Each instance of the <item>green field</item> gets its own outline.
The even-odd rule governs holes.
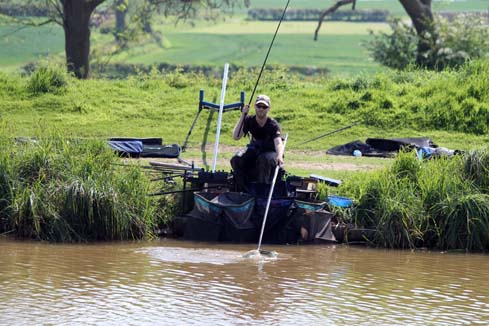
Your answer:
[[[37,27],[28,27],[20,29],[20,26],[4,26],[0,25],[0,69],[13,71],[24,64],[44,58],[48,55],[62,52],[64,49],[64,36],[62,28],[56,25]]]
[[[433,3],[433,8],[437,11],[463,11],[486,10],[489,8],[489,4],[487,0],[435,0]],[[392,14],[399,15],[405,15],[404,9],[398,0],[357,0],[357,9],[376,9],[389,10]],[[291,0],[289,6],[292,8],[326,8],[334,4],[336,1],[330,0],[326,1],[308,0]],[[251,8],[283,8],[287,2],[286,0],[251,0]],[[348,6],[343,7],[348,9]]]
[[[164,34],[170,46],[164,49],[153,43],[131,49],[118,56],[112,60],[122,62],[152,64],[160,62],[166,62],[176,64],[222,65],[226,62],[232,63],[242,66],[259,66],[263,61],[271,39],[273,24],[265,22],[261,23],[245,23],[246,26],[240,29],[237,24],[231,25],[232,34],[222,33],[226,28],[225,24],[177,33],[173,32]],[[278,64],[292,66],[306,66],[326,68],[334,73],[353,74],[363,71],[372,72],[382,69],[379,65],[370,60],[366,51],[361,44],[370,37],[367,33],[368,28],[379,30],[385,29],[385,24],[365,24],[361,26],[343,23],[338,23],[324,26],[324,31],[317,42],[313,41],[311,32],[314,28],[311,24],[294,22],[290,27],[287,22],[283,24],[283,32],[278,35],[268,59],[268,64]]]
[[[236,7],[234,15],[219,18],[215,23],[202,22],[182,23],[175,25],[171,22],[154,26],[164,38],[163,44],[157,44],[153,40],[131,45],[130,50],[114,57],[98,59],[115,63],[154,64],[158,63],[221,66],[226,62],[244,66],[259,66],[262,62],[276,27],[276,22],[250,22],[245,20],[245,8]],[[318,42],[312,40],[316,22],[283,22],[268,62],[272,64],[326,68],[336,75],[356,75],[362,72],[372,73],[384,69],[377,64],[371,61],[361,43],[369,39],[368,30],[383,31],[388,29],[387,24],[365,23],[349,23],[327,22],[322,25]],[[50,55],[63,55],[64,45],[63,29],[55,25],[36,28],[31,27],[22,29],[0,25],[0,70],[11,72],[17,70],[22,66]],[[435,10],[486,10],[489,6],[488,0],[468,0],[466,1],[435,1],[433,5]],[[390,0],[366,1],[358,1],[358,9],[369,9],[373,8],[386,9],[397,15],[404,15],[403,9],[398,1]],[[111,38],[94,30],[92,34],[92,49],[103,49]],[[284,7],[285,1],[280,0],[251,1],[251,7],[268,8]],[[300,8],[313,8],[318,6],[318,1],[313,0],[291,1],[291,7]],[[326,7],[334,2],[325,0],[319,5]]]
[[[203,23],[193,27],[186,25],[160,25],[156,27],[164,37],[164,47],[152,40],[132,45],[129,50],[110,58],[110,62],[134,63],[150,65],[159,63],[222,66],[226,61],[241,66],[258,66],[262,63],[276,27],[275,22],[247,22],[235,19],[228,22],[215,24]],[[268,64],[279,64],[289,66],[300,66],[326,68],[333,73],[350,75],[362,72],[375,72],[384,68],[370,60],[366,51],[361,44],[369,38],[368,30],[384,31],[388,28],[385,24],[371,23],[325,23],[317,42],[313,41],[314,22],[285,22],[282,26],[268,60]],[[45,28],[39,29],[24,29],[5,39],[0,39],[0,57],[5,57],[0,66],[0,70],[11,71],[29,62],[34,61],[49,54],[58,54],[63,52],[63,38],[61,28]],[[109,37],[93,33],[92,48],[102,47]],[[9,33],[13,28],[0,27],[0,33]]]

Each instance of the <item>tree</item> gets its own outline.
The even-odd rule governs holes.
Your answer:
[[[63,27],[65,36],[65,46],[66,62],[68,71],[73,73],[77,78],[84,79],[89,78],[90,68],[89,62],[90,46],[90,23],[91,17],[96,8],[103,3],[111,1],[121,12],[119,27],[123,28],[125,20],[124,11],[128,4],[129,0],[25,0],[21,3],[26,7],[36,7],[48,13],[48,19],[40,23],[31,21],[23,23],[31,25],[43,25],[49,23],[57,23]],[[160,12],[166,15],[177,15],[179,19],[188,17],[196,12],[199,7],[216,8],[223,6],[231,6],[241,0],[134,0],[132,1],[144,2],[145,8],[149,8],[141,19],[143,23],[143,28],[150,28],[149,20],[154,12]],[[5,3],[14,6],[19,4],[19,0],[6,0]],[[248,0],[244,0],[246,5]]]
[[[437,38],[433,14],[431,4],[433,0],[399,0],[399,1],[411,19],[414,27],[418,36],[417,55],[416,61],[418,65],[429,68],[433,68],[434,62],[432,57],[426,55],[430,48],[430,44],[435,43]],[[353,9],[355,10],[356,0],[338,0],[335,4],[324,11],[319,18],[318,25],[315,31],[314,40],[316,41],[318,37],[318,33],[325,17],[335,11],[339,8],[346,5],[351,4]]]

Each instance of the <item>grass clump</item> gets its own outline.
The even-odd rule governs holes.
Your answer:
[[[138,166],[122,166],[118,164],[119,158],[101,141],[68,140],[57,136],[48,136],[24,143],[18,143],[1,135],[0,140],[0,232],[10,232],[19,237],[53,241],[91,241],[137,239],[152,237],[162,218],[157,212],[157,200],[147,196],[152,191],[149,179]]]
[[[64,91],[67,85],[68,80],[68,76],[66,72],[64,67],[52,65],[43,64],[36,70],[32,74],[28,82],[27,87],[28,91],[34,94],[53,93],[60,93]]]
[[[413,248],[424,247],[451,250],[463,249],[469,251],[489,251],[489,195],[485,173],[489,167],[489,156],[485,150],[448,158],[441,158],[420,162],[414,152],[401,153],[390,168],[376,173],[351,179],[343,189],[344,193],[356,199],[357,207],[354,213],[355,222],[360,226],[377,230],[376,235],[372,241],[375,245],[393,248]]]

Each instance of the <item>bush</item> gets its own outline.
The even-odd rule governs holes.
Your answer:
[[[441,18],[436,18],[435,27],[436,32],[431,38],[430,48],[427,52],[422,54],[432,66],[439,70],[449,67],[457,67],[470,60],[488,57],[489,51],[489,28],[483,24],[481,17],[470,15],[466,15],[450,22]],[[410,66],[416,64],[417,51],[417,47],[419,39],[413,26],[404,22],[401,19],[397,18],[390,22],[391,29],[391,33],[381,33],[374,36],[373,40],[365,44],[372,58],[376,61],[391,68],[400,69],[405,69]]]
[[[64,68],[58,66],[46,65],[41,65],[31,76],[29,81],[27,87],[30,92],[35,94],[44,93],[58,93],[64,91],[67,84],[67,74]]]
[[[396,18],[389,22],[391,29],[391,34],[383,33],[375,35],[371,32],[374,36],[373,40],[365,44],[366,47],[371,57],[376,61],[386,66],[396,69],[405,69],[410,65],[414,65],[416,61],[417,39],[416,32],[413,27],[400,19]]]

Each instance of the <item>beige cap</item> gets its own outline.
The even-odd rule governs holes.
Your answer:
[[[258,95],[255,102],[255,105],[259,104],[263,104],[269,107],[271,106],[271,102],[269,96],[265,95],[261,94],[263,95]]]

